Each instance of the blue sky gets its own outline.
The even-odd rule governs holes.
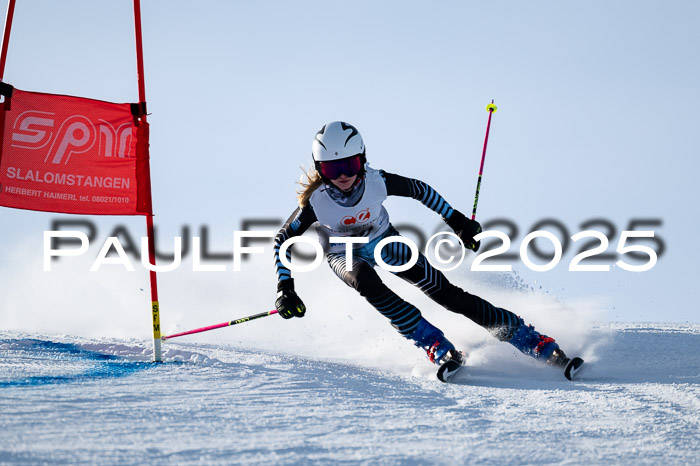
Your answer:
[[[494,116],[479,207],[478,219],[509,218],[521,229],[512,252],[530,227],[546,217],[560,220],[573,236],[591,219],[606,219],[617,228],[617,237],[610,237],[611,252],[632,218],[662,220],[656,231],[667,247],[654,270],[638,274],[615,270],[608,273],[574,273],[567,270],[574,247],[555,270],[537,274],[517,262],[512,264],[528,282],[552,291],[559,299],[600,297],[610,304],[609,320],[698,321],[696,232],[700,229],[695,202],[700,198],[696,175],[698,171],[699,38],[697,2],[487,2],[314,2],[144,1],[142,5],[146,88],[151,127],[151,159],[156,221],[165,239],[179,234],[182,225],[209,225],[214,239],[225,249],[244,218],[286,218],[295,207],[294,192],[301,165],[309,166],[312,135],[326,122],[341,119],[355,124],[364,137],[371,166],[427,181],[462,212],[471,210],[487,115],[484,106],[494,98],[500,110]],[[76,95],[119,102],[137,101],[132,7],[129,1],[18,1],[4,80],[22,89]],[[18,255],[40,264],[41,236],[58,215],[1,209],[0,264],[14,264]],[[387,204],[394,221],[418,224],[433,232],[441,220],[411,199],[391,199]],[[115,225],[127,224],[137,236],[143,234],[143,218],[96,218],[102,240]],[[40,284],[43,272],[33,269],[27,275]],[[0,285],[3,294],[21,293],[17,288]],[[0,277],[14,274],[6,266]]]

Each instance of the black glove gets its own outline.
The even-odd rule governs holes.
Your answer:
[[[460,212],[455,209],[449,219],[445,219],[445,222],[454,230],[456,234],[463,242],[466,248],[470,249],[477,253],[480,246],[480,241],[474,241],[474,237],[482,231],[481,225],[476,221],[466,217]]]
[[[285,319],[289,319],[293,317],[302,317],[305,315],[306,309],[304,304],[294,290],[294,283],[293,279],[280,280],[277,287],[278,291],[275,305],[279,315]]]

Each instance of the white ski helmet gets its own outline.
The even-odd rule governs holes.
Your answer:
[[[340,121],[334,121],[323,126],[317,133],[312,144],[312,155],[316,168],[323,177],[323,172],[321,168],[322,163],[334,162],[359,156],[361,164],[360,178],[365,174],[364,166],[366,162],[365,147],[362,137],[355,127],[347,123]]]
[[[362,155],[366,152],[363,140],[357,129],[353,126],[347,123],[339,121],[334,121],[323,126],[317,133],[312,144],[312,155],[315,162],[321,162],[338,160],[357,155]]]

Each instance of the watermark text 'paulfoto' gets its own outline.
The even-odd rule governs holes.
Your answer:
[[[521,242],[519,250],[522,262],[531,270],[543,272],[556,268],[562,260],[562,244],[554,234],[545,230],[537,230],[526,235]],[[383,239],[376,244],[372,256],[379,267],[394,273],[409,270],[419,259],[419,247],[408,237],[392,236]],[[658,258],[656,251],[648,246],[637,244],[627,244],[632,240],[642,238],[654,238],[654,231],[622,231],[615,250],[622,257],[613,265],[627,271],[636,272],[648,271],[656,265]],[[316,269],[323,262],[324,252],[319,240],[303,236],[288,238],[281,246],[279,257],[282,265],[295,272],[304,272]],[[424,254],[436,269],[446,271],[459,267],[465,258],[465,250],[461,241],[455,234],[448,232],[437,232],[426,242]],[[51,258],[85,255],[89,247],[89,240],[86,234],[80,231],[45,231],[43,253],[44,271],[51,271]],[[611,240],[601,231],[585,230],[570,237],[575,242],[588,238],[598,242],[597,246],[580,252],[570,261],[568,270],[575,272],[589,271],[604,272],[612,270],[609,264],[581,264],[583,260],[606,251]],[[500,247],[481,252],[472,260],[471,271],[512,271],[511,264],[494,265],[482,264],[485,259],[494,257],[507,251],[511,244],[510,238],[503,232],[496,230],[487,230],[473,238],[478,241],[493,237],[502,242]],[[99,271],[103,265],[121,265],[128,271],[136,271],[118,238],[113,236],[107,238],[89,271]],[[243,238],[274,238],[275,231],[233,231],[233,272],[240,272],[243,254],[265,254],[265,248],[258,246],[243,246]],[[174,253],[172,263],[165,265],[152,265],[148,258],[148,239],[144,236],[141,240],[141,264],[145,269],[158,272],[176,271],[182,264],[182,237],[174,237]],[[405,243],[411,251],[410,259],[403,265],[389,265],[382,258],[382,248],[393,242]],[[192,270],[198,272],[226,272],[226,264],[201,264],[200,237],[192,237]],[[553,256],[547,263],[539,264],[530,259],[529,248],[533,241],[539,238],[550,242],[554,250]],[[310,264],[294,264],[287,259],[287,251],[294,243],[306,243],[314,250],[313,259]],[[363,237],[331,237],[330,242],[345,245],[346,267],[351,271],[354,246],[368,243],[368,239]],[[55,249],[52,245],[53,238],[71,238],[80,242],[79,248]],[[642,265],[625,262],[623,255],[636,252],[645,256],[647,260]],[[461,252],[458,257],[451,253],[446,257],[442,248],[452,248],[459,243]],[[116,252],[116,256],[110,255],[110,251]]]

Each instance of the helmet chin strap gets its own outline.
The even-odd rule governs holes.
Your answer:
[[[361,170],[360,174],[359,172],[358,174],[355,181],[352,185],[347,191],[349,192],[351,191],[364,179],[365,175],[364,170]]]

